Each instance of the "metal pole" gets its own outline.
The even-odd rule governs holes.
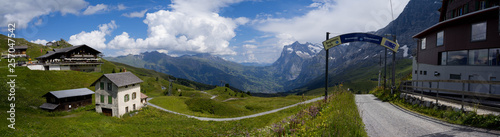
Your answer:
[[[386,80],[387,76],[386,78],[387,74],[387,67],[386,69],[387,65],[387,49],[385,49],[384,60],[384,78],[383,76],[384,80],[384,84],[383,87],[385,91],[386,86],[387,78]]]
[[[325,101],[327,100],[328,82],[328,70],[329,54],[329,49],[326,49],[326,54],[325,59],[326,63],[325,70]],[[327,32],[326,33],[326,40],[330,39],[329,38],[329,34],[331,33]]]
[[[396,64],[395,60],[396,56],[396,52],[394,50],[393,52],[393,56],[392,61],[393,65],[392,72],[393,70],[392,77],[392,84],[391,89],[394,89],[392,90],[391,90],[391,94],[393,94],[393,93],[392,91],[395,90],[395,77],[396,71],[395,73],[396,69],[395,68]],[[396,41],[396,35],[393,35],[393,39],[395,43]]]

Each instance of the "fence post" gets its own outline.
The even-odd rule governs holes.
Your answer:
[[[438,104],[439,92],[439,80],[437,83],[437,87],[436,90],[437,88],[436,93],[436,106]]]
[[[421,89],[421,100],[423,100],[423,89]],[[423,82],[424,84],[423,80],[421,83],[422,87],[424,86]]]
[[[461,108],[463,112],[464,109],[464,93],[462,93],[462,99],[461,102],[462,100]],[[464,91],[465,87],[465,82],[463,82],[462,85],[462,92],[466,92]]]

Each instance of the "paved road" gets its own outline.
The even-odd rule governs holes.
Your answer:
[[[495,131],[482,129],[463,126],[451,124],[437,120],[411,112],[386,102],[382,102],[369,93],[368,95],[356,95],[356,102],[359,111],[365,124],[365,129],[370,137],[391,137],[402,136],[406,137],[411,136],[437,136],[441,137],[458,136],[487,136],[500,137],[500,131]]]
[[[324,99],[324,95],[323,97],[320,97],[309,100],[302,102],[301,102],[288,106],[277,109],[272,110],[255,114],[246,116],[230,118],[216,118],[198,117],[194,116],[180,113],[169,110],[166,109],[158,106],[151,103],[149,103],[149,99],[150,100],[154,98],[148,98],[148,103],[148,105],[159,109],[170,113],[186,116],[190,118],[193,118],[204,121],[229,121],[238,120],[256,117],[268,114],[273,113],[289,108],[294,107],[300,104],[306,104],[318,101],[319,100]]]

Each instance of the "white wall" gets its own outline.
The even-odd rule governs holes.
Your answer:
[[[31,70],[45,70],[44,66],[42,65],[27,65],[27,67]]]
[[[135,84],[135,86],[129,85],[128,88],[122,87],[119,88],[117,97],[118,99],[118,112],[120,116],[126,113],[126,112],[125,108],[128,107],[129,112],[132,111],[133,111],[133,104],[135,104],[136,108],[136,110],[140,109],[142,107],[142,103],[140,101],[140,84]],[[124,97],[124,96],[128,94],[129,96],[129,101],[125,102]],[[133,100],[132,95],[135,91],[136,95],[136,98],[134,99]]]
[[[49,68],[49,70],[61,70],[60,66],[56,65],[50,65]]]
[[[70,70],[70,66],[60,66],[60,70]]]

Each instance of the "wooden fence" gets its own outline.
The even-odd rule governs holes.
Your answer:
[[[454,103],[461,104],[462,110],[464,110],[464,105],[472,106],[476,106],[479,108],[500,112],[500,108],[498,107],[487,106],[479,103],[473,103],[465,102],[465,96],[473,97],[490,98],[496,101],[500,102],[500,95],[490,94],[492,89],[492,85],[500,85],[500,81],[486,81],[464,80],[412,80],[408,81],[402,81],[400,84],[400,91],[406,93],[416,95],[420,92],[421,100],[423,100],[423,97],[431,98],[436,100],[436,104],[440,100]],[[466,83],[469,87],[471,83],[472,84],[483,84],[488,86],[489,93],[482,93],[467,91],[465,91],[465,87]],[[458,83],[462,85],[462,90],[457,90],[443,89],[439,88],[440,83]],[[454,99],[444,98],[439,96],[439,92],[446,92],[461,96],[461,98],[459,101]],[[424,95],[424,90],[429,90],[429,92],[435,93],[435,96],[429,95]],[[428,83],[428,87],[424,87],[424,83]],[[432,85],[436,85],[437,88],[432,88]]]

